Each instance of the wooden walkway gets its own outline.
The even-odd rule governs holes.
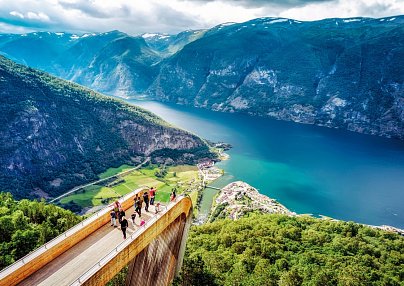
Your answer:
[[[77,279],[100,260],[110,252],[123,241],[123,234],[119,227],[115,228],[108,223],[79,243],[71,248],[60,256],[32,275],[18,284],[28,286],[37,285],[46,286],[44,285],[55,286],[69,285]],[[128,238],[135,230],[139,228],[140,218],[137,216],[135,220],[136,225],[133,226],[130,216],[133,211],[133,207],[125,211],[129,226],[127,233]],[[153,212],[147,213],[142,208],[142,217],[147,221],[153,216]],[[150,210],[154,212],[154,207],[150,205]]]

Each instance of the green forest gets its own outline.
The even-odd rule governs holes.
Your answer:
[[[250,213],[245,217],[233,222],[227,219],[192,227],[188,239],[182,270],[179,277],[175,279],[173,285],[181,286],[196,285],[278,285],[282,286],[303,285],[345,285],[404,285],[404,237],[397,234],[372,228],[351,222],[334,221],[309,217],[290,217],[283,215]],[[81,218],[69,211],[43,201],[15,200],[10,193],[0,193],[0,270],[80,222]],[[125,270],[112,281],[109,285],[123,285]]]
[[[189,235],[181,277],[175,281],[174,285],[278,285],[282,286],[303,285],[345,285],[404,285],[404,237],[397,234],[375,229],[350,222],[324,220],[308,217],[290,217],[283,215],[250,214],[249,216],[235,221],[223,220],[192,227]]]
[[[112,167],[118,167],[123,164],[136,165],[150,155],[152,161],[158,156],[161,160],[169,158],[178,163],[195,163],[199,158],[215,157],[204,140],[188,132],[174,127],[150,112],[111,97],[104,96],[81,86],[54,77],[50,75],[15,63],[0,56],[0,90],[5,92],[1,93],[0,116],[0,134],[0,185],[3,191],[10,192],[18,199],[44,197],[55,197],[68,190],[91,181],[98,179],[98,174]],[[163,139],[168,134],[170,139]],[[174,148],[182,150],[170,150]]]
[[[14,200],[10,193],[0,193],[0,270],[26,255],[31,251],[39,247],[48,241],[62,233],[81,221],[81,218],[70,211],[64,209],[51,204],[48,204],[43,201],[31,201],[26,199],[19,201]]]

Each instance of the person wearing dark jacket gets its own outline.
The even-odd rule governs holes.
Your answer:
[[[120,223],[121,225],[121,229],[123,234],[123,238],[126,239],[126,230],[128,226],[128,222],[126,218],[125,217],[124,215],[121,219]]]
[[[145,211],[148,212],[149,204],[149,199],[148,192],[144,192],[143,197],[143,201],[144,201],[146,206],[145,207]]]
[[[119,211],[119,217],[118,215],[119,219],[119,222],[121,222],[122,218],[125,217],[125,211],[121,208]]]
[[[170,201],[175,201],[176,197],[176,193],[174,189],[173,189],[171,194],[170,197]]]
[[[138,197],[135,202],[135,211],[138,213],[139,217],[140,218],[141,218],[141,214],[142,202],[140,198]]]
[[[132,213],[134,214],[131,214],[132,224],[134,227],[135,223],[136,213]]]

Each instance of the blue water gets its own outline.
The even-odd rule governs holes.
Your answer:
[[[138,105],[155,113],[170,123],[213,141],[225,141],[234,147],[229,151],[230,159],[217,164],[225,170],[225,175],[213,184],[221,187],[234,180],[243,180],[255,187],[262,193],[276,199],[291,210],[300,213],[329,216],[338,219],[347,220],[376,225],[386,224],[404,228],[404,142],[397,140],[359,134],[347,131],[254,117],[237,114],[228,114],[193,108],[147,101],[127,100],[131,103]]]

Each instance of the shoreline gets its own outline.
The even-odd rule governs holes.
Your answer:
[[[271,198],[258,192],[258,190],[247,183],[242,181],[234,181],[222,188],[214,200],[209,218],[211,222],[218,218],[224,218],[226,217],[235,220],[250,212],[257,211],[264,213],[272,214],[276,213],[283,214],[290,216],[296,216],[297,214],[291,211],[286,207],[274,199]]]
[[[319,217],[315,217],[310,214],[299,214],[291,211],[285,206],[274,199],[260,193],[258,190],[247,183],[242,181],[235,181],[230,183],[221,189],[212,204],[211,211],[208,217],[208,221],[213,221],[218,218],[229,218],[233,220],[236,220],[249,212],[258,211],[269,214],[273,213],[284,214],[290,216],[308,216],[322,220],[341,221],[347,222],[346,221],[337,219],[322,215]],[[373,228],[395,233],[404,236],[404,230],[399,228],[387,225],[378,226],[356,222],[355,223]]]
[[[218,192],[213,198],[209,212],[202,217],[199,213],[195,220],[196,224],[202,224],[211,220],[218,206],[228,203],[229,208],[227,210],[229,213],[229,218],[234,220],[241,216],[241,212],[260,211],[263,213],[276,213],[285,214],[291,216],[307,216],[324,220],[339,221],[348,222],[320,214],[317,218],[312,214],[300,214],[290,211],[287,207],[276,200],[266,195],[262,194],[254,187],[243,181],[235,181],[228,184],[222,188],[212,187],[206,186],[224,175],[224,170],[215,166],[213,159],[205,162],[197,164],[198,170],[202,180],[203,192],[206,188],[210,188],[218,190]],[[404,229],[402,229],[388,225],[373,225],[352,221],[355,223],[373,228],[396,233],[400,235],[404,236]],[[227,160],[231,157],[224,152],[232,147],[227,144],[220,142],[215,145],[219,148],[216,150],[218,152],[220,161]],[[246,196],[252,201],[254,206],[243,206],[234,203],[237,195],[240,198]],[[226,198],[230,198],[231,205]],[[221,148],[219,147],[226,146],[226,148]],[[199,204],[198,209],[202,206]],[[229,210],[231,207],[233,210]],[[227,208],[225,207],[222,211]]]

